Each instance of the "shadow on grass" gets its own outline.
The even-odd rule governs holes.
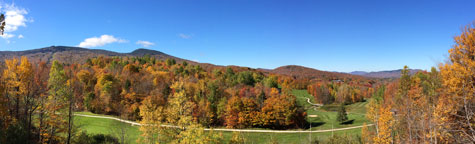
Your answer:
[[[355,120],[356,119],[351,119],[353,120],[348,120],[341,123],[343,125],[353,124]]]
[[[325,124],[325,122],[310,122],[312,123],[307,123],[307,125],[303,128],[306,129],[310,128],[310,126],[313,127],[318,127]]]

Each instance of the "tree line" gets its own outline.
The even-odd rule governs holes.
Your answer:
[[[335,103],[350,104],[363,101],[367,98],[370,98],[374,92],[374,88],[378,85],[374,85],[374,81],[369,80],[363,81],[343,81],[337,80],[339,81],[324,81],[316,82],[307,86],[308,93],[314,96],[314,100],[318,103],[323,104],[330,104]]]

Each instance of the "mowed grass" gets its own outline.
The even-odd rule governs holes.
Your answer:
[[[74,121],[75,119],[75,124],[81,131],[85,131],[89,134],[106,134],[111,135],[115,137],[121,137],[123,134],[127,140],[127,143],[136,143],[137,138],[139,138],[140,134],[141,134],[138,126],[133,126],[129,124],[110,119],[96,118],[89,117],[75,116]],[[83,114],[85,113],[80,113]],[[96,115],[98,114],[93,114]]]
[[[277,142],[285,144],[296,144],[309,143],[316,140],[321,141],[319,142],[326,141],[332,134],[337,135],[342,135],[346,134],[348,135],[355,136],[360,134],[361,129],[359,128],[347,130],[331,132],[317,133],[256,133],[244,132],[238,133],[246,139],[247,143],[251,143],[262,144],[273,142]],[[76,116],[75,121],[76,125],[82,130],[90,134],[109,134],[116,137],[120,137],[122,128],[126,131],[126,138],[128,143],[135,144],[140,136],[139,126],[133,126],[129,124],[123,123],[113,120],[107,119]],[[233,134],[232,132],[225,132],[213,131],[219,134],[223,137],[222,143],[228,143],[231,138]]]
[[[314,101],[314,97],[307,92],[307,90],[292,90],[292,94],[296,96],[296,100],[297,104],[298,105],[306,107],[310,107],[313,105],[311,105],[307,102],[307,98],[311,99],[310,100],[310,102],[315,103]]]
[[[348,130],[331,132],[317,133],[244,133],[240,133],[242,136],[246,138],[246,143],[266,144],[267,143],[277,142],[283,144],[306,144],[311,143],[317,140],[320,142],[324,142],[333,135],[348,135],[354,137],[359,136],[361,132],[361,128],[355,128],[357,129],[352,129]],[[232,132],[222,132],[222,134],[224,138],[224,142],[228,142],[232,135]]]
[[[314,103],[313,98],[306,90],[293,90],[292,92],[297,98],[297,104],[304,107],[306,110],[308,115],[317,115],[317,118],[306,118],[312,125],[312,130],[323,130],[335,128],[339,128],[357,126],[363,125],[364,122],[369,123],[363,114],[367,112],[365,106],[368,102],[363,102],[347,105],[346,108],[349,113],[348,116],[350,120],[354,120],[352,124],[344,125],[339,124],[336,120],[337,112],[327,111],[321,108],[315,108],[306,102],[308,97],[312,103]],[[354,137],[361,134],[361,128],[357,128],[353,129],[332,132],[316,133],[259,133],[243,132],[239,133],[247,140],[247,143],[254,143],[258,144],[263,143],[277,142],[287,144],[294,144],[309,143],[317,140],[320,142],[324,142],[333,135],[348,135]],[[122,132],[124,130],[128,143],[136,143],[141,134],[139,130],[139,126],[132,126],[132,125],[109,119],[75,116],[75,124],[88,133],[93,134],[109,134],[116,137],[120,137]],[[232,136],[232,132],[224,132],[214,131],[214,132],[222,135],[223,139],[223,143],[228,143]],[[79,114],[105,116],[99,114],[95,114],[88,112],[78,112]],[[329,107],[336,106],[338,105],[329,105]]]
[[[366,110],[365,105],[366,107],[367,102],[360,102],[345,106],[348,113],[347,115],[349,120],[353,120],[352,124],[340,124],[336,121],[337,113],[336,111],[328,111],[323,108],[319,107],[318,108],[313,106],[307,102],[307,98],[309,98],[310,102],[314,103],[314,99],[312,95],[311,95],[305,90],[292,90],[292,94],[296,96],[297,104],[305,108],[308,115],[317,115],[317,117],[307,117],[307,121],[312,124],[312,130],[320,130],[336,128],[342,128],[346,127],[359,126],[365,123],[370,123],[365,116]],[[332,105],[326,105],[323,107],[337,107],[340,105],[334,104]]]

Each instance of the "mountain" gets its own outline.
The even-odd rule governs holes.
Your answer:
[[[366,77],[375,78],[399,78],[401,74],[401,70],[403,69],[399,69],[397,70],[393,70],[381,71],[373,72],[355,71],[349,73],[349,74],[358,75]],[[410,69],[409,72],[411,75],[423,70],[417,69]]]
[[[126,56],[133,57],[140,56],[149,55],[158,59],[159,60],[165,60],[169,58],[174,59],[178,62],[186,61],[191,64],[195,64],[199,65],[205,69],[217,68],[218,67],[223,67],[223,66],[206,63],[200,63],[172,56],[159,51],[141,48],[128,53],[120,53],[106,50],[96,49],[90,49],[77,47],[61,46],[51,46],[48,47],[23,51],[0,51],[0,62],[8,59],[17,58],[23,56],[27,56],[31,61],[36,62],[42,61],[43,62],[50,63],[55,60],[60,61],[64,63],[85,63],[87,59],[96,57],[105,56],[117,56],[121,57]],[[291,76],[296,78],[317,79],[334,80],[338,79],[353,78],[364,78],[364,77],[356,75],[345,73],[322,71],[306,67],[294,65],[287,65],[289,66],[284,66],[273,69],[257,69],[255,70],[267,73],[285,75]],[[251,68],[239,66],[227,66],[239,71],[244,70],[250,70]]]
[[[355,75],[363,75],[368,74],[368,72],[362,71],[352,71],[354,72],[350,72],[350,74]]]
[[[295,65],[286,65],[288,66],[284,66],[276,68],[272,70],[266,70],[269,72],[278,74],[291,76],[297,78],[318,79],[334,80],[338,79],[351,78],[355,79],[362,78],[364,77],[345,73],[333,72],[324,71],[318,70],[311,68]]]
[[[88,58],[103,56],[129,56],[133,57],[138,56],[143,56],[147,54],[156,58],[160,60],[164,60],[168,58],[174,58],[177,62],[186,61],[192,63],[196,63],[194,62],[182,59],[172,56],[166,54],[158,51],[146,49],[138,49],[133,51],[129,53],[121,53],[104,50],[98,49],[90,49],[77,47],[59,46],[51,46],[48,47],[37,49],[22,51],[0,51],[0,61],[4,61],[6,59],[10,59],[15,57],[26,56],[32,61],[42,61],[47,63],[51,63],[52,61],[57,60],[65,63],[69,63],[73,62],[78,63],[85,63]]]

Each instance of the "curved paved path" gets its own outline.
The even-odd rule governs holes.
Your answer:
[[[352,127],[341,128],[322,130],[315,130],[311,131],[299,130],[262,130],[242,129],[228,129],[218,128],[214,129],[206,128],[203,130],[210,131],[208,130],[218,131],[237,132],[250,132],[269,133],[316,133],[329,132],[336,131],[347,130],[351,129],[360,128],[364,126],[354,126]],[[141,126],[142,124],[135,122],[118,118],[105,116],[88,115],[80,114],[74,114],[75,116],[88,117],[97,118],[110,119],[126,123],[130,123],[129,124]],[[171,127],[178,128],[178,126],[168,125],[160,125],[163,127]],[[365,126],[372,126],[375,124],[368,124]]]
[[[311,103],[309,98],[306,98],[308,103],[314,106],[323,106],[323,104],[317,104]]]

